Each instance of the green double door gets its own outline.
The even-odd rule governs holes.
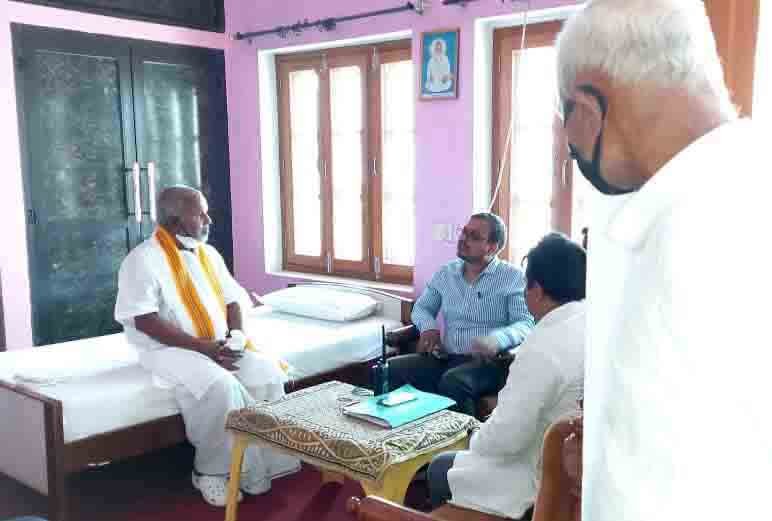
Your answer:
[[[184,184],[200,188],[209,198],[213,216],[212,243],[232,262],[230,196],[223,52],[105,37],[14,24],[13,31],[26,205],[34,340],[37,345],[107,334],[121,330],[113,318],[119,265],[129,251],[153,232],[156,218],[155,197],[165,186]]]

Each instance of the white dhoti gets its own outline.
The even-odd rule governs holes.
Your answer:
[[[194,467],[197,472],[208,475],[226,475],[229,470],[232,447],[232,437],[225,432],[225,424],[228,413],[248,406],[256,401],[273,401],[285,395],[283,385],[287,377],[275,361],[258,353],[247,351],[237,363],[239,370],[231,373],[200,353],[177,348],[167,348],[141,354],[141,364],[157,377],[161,383],[172,387],[184,420],[187,438],[195,448],[195,458]],[[245,454],[243,470],[271,479],[295,471],[299,465],[298,460],[270,450],[250,447]]]
[[[270,354],[247,351],[237,363],[240,369],[232,374],[201,353],[187,349],[169,347],[136,329],[135,317],[152,313],[190,335],[197,336],[197,330],[181,297],[172,271],[155,235],[129,252],[119,271],[119,289],[114,317],[123,325],[128,339],[141,350],[140,363],[153,374],[158,384],[173,389],[185,423],[187,437],[196,449],[195,468],[200,474],[223,475],[228,474],[232,442],[224,430],[228,412],[245,407],[256,401],[279,399],[284,394],[283,385],[287,378],[276,357]],[[225,340],[229,328],[223,306],[248,300],[245,292],[228,271],[222,258],[211,246],[205,245],[206,253],[211,262],[222,290],[222,301],[216,293],[196,253],[180,250],[180,258],[203,306],[207,310],[212,323],[214,339]],[[266,450],[250,449],[246,455],[244,469],[270,478],[295,470],[300,462]]]

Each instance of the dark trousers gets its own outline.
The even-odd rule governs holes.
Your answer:
[[[508,373],[508,363],[497,360],[492,361],[476,359],[468,355],[450,355],[445,359],[440,359],[430,354],[408,354],[389,359],[389,385],[392,390],[404,384],[409,384],[422,391],[444,395],[456,401],[458,410],[472,416],[476,415],[477,401],[480,397],[496,393],[504,386]]]
[[[433,458],[427,470],[427,481],[429,490],[429,494],[432,508],[436,509],[451,499],[452,495],[447,477],[448,471],[452,468],[456,455],[456,451],[452,451],[439,454]]]
[[[453,451],[440,454],[433,458],[427,470],[427,481],[432,509],[436,509],[448,501],[452,499],[452,493],[449,486],[448,477],[448,473],[454,463],[457,451]],[[531,506],[520,519],[520,521],[531,521],[533,513],[533,506]]]

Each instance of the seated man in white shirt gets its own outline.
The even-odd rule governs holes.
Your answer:
[[[220,254],[206,243],[211,222],[206,199],[198,190],[183,186],[164,189],[158,200],[159,224],[152,237],[132,250],[123,262],[120,271],[115,317],[123,326],[128,339],[141,350],[140,361],[153,375],[156,382],[172,388],[185,422],[187,437],[196,449],[192,481],[207,502],[215,506],[225,506],[231,447],[231,441],[224,428],[227,414],[259,400],[274,400],[283,396],[286,377],[280,361],[252,348],[251,342],[246,341],[247,351],[238,350],[235,340],[243,337],[240,301],[248,301],[246,293],[229,273]],[[241,489],[249,494],[260,494],[270,490],[271,478],[298,470],[299,462],[264,449],[250,448],[245,457]]]
[[[528,254],[525,275],[527,283],[526,303],[537,324],[520,347],[510,369],[505,387],[500,391],[497,405],[492,414],[471,437],[469,450],[441,454],[433,460],[427,472],[432,503],[436,507],[448,500],[460,506],[519,520],[532,508],[537,493],[543,437],[548,427],[560,417],[577,409],[577,401],[583,389],[585,333],[585,308],[586,252],[560,233],[546,235]]]

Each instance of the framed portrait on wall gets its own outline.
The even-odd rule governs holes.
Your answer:
[[[459,29],[447,29],[421,33],[421,46],[419,98],[424,100],[457,98],[458,94]]]

